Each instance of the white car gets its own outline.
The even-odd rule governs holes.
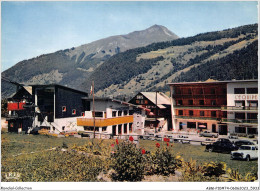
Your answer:
[[[252,159],[258,159],[258,146],[254,145],[242,145],[242,147],[241,145],[237,151],[232,151],[231,154],[231,159],[244,159],[248,161],[250,161]]]

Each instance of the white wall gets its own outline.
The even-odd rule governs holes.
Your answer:
[[[234,94],[234,88],[256,88],[258,87],[258,83],[256,82],[239,82],[235,83],[227,83],[227,106],[235,106],[235,100],[244,100],[245,102],[245,106],[248,106],[247,100],[258,100],[258,94]]]

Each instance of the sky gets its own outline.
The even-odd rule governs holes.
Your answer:
[[[195,2],[175,1],[142,1],[117,1],[111,2],[105,1],[101,2],[81,1],[76,2],[68,1],[40,1],[36,2],[10,1],[1,1],[1,67],[2,71],[6,70],[20,61],[32,58],[40,55],[78,46],[111,36],[125,34],[135,31],[143,30],[155,24],[162,25],[166,27],[180,37],[186,37],[195,35],[201,33],[226,29],[248,24],[258,23],[258,1],[220,1],[216,2],[210,1],[199,1]]]

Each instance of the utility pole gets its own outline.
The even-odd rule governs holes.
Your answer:
[[[94,122],[93,120],[94,132],[94,139],[95,137],[95,105],[94,100],[95,96],[94,91],[94,81],[92,81],[92,89],[93,93],[92,91],[93,97],[93,116]]]
[[[157,133],[157,129],[156,129],[158,125],[157,122],[158,111],[157,106],[157,92],[159,91],[156,91],[156,109],[155,107],[156,111],[156,115],[155,113],[156,118],[156,122],[154,123],[156,123],[155,128],[155,133]]]

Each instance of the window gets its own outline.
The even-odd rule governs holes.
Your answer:
[[[238,119],[245,119],[245,113],[235,113],[235,118]]]
[[[53,131],[55,131],[55,127],[53,127]]]
[[[179,115],[183,115],[183,110],[179,110],[178,113]]]
[[[128,115],[128,111],[126,110],[124,110],[124,116]]]
[[[141,95],[137,95],[137,99],[143,99],[143,96]]]
[[[140,103],[139,100],[136,100],[136,104],[139,104]]]
[[[196,122],[187,122],[187,128],[196,128]]]
[[[238,133],[246,133],[246,128],[244,127],[235,127],[235,132]]]
[[[122,111],[118,111],[118,116],[122,116]]]
[[[189,110],[189,116],[193,116],[193,110]]]
[[[98,117],[103,118],[103,112],[95,112],[95,117]]]
[[[234,94],[245,94],[245,88],[234,88]]]
[[[127,124],[124,124],[124,134],[128,133],[127,132]]]
[[[76,109],[73,109],[72,111],[72,115],[76,115]]]
[[[204,105],[204,100],[199,100],[199,105]]]
[[[66,106],[62,106],[62,112],[66,112]]]
[[[248,128],[248,134],[258,134],[257,129],[258,128]]]
[[[235,105],[236,107],[240,107],[245,106],[245,101],[235,101]]]
[[[258,88],[247,88],[247,94],[258,94]]]
[[[211,105],[214,105],[212,106],[216,105],[216,100],[211,100]]]
[[[188,89],[188,94],[192,94],[192,93],[191,89]]]
[[[216,124],[212,124],[212,132],[216,133]]]
[[[176,94],[181,94],[181,89],[180,88],[176,88],[175,90]]]
[[[112,111],[112,117],[116,117],[116,111]]]
[[[83,116],[84,118],[85,114],[84,111],[83,113],[82,111],[81,116]]]
[[[249,108],[250,107],[258,107],[258,101],[248,101]]]
[[[179,122],[179,129],[182,130],[183,129],[183,125],[182,122]]]
[[[204,111],[200,111],[200,116],[204,116]]]
[[[178,104],[176,105],[183,105],[183,104],[182,100],[178,100]]]
[[[65,126],[62,126],[62,131],[66,130],[65,129]]]
[[[200,93],[198,94],[203,94],[203,89],[201,88],[199,88],[198,92]]]
[[[247,113],[247,119],[257,119],[258,117],[258,113]]]
[[[188,100],[188,105],[193,105],[193,100]]]
[[[106,125],[105,127],[102,127],[102,131],[106,131],[107,129]]]
[[[134,114],[134,110],[129,110],[129,115],[133,115]]]
[[[87,131],[93,131],[94,129],[94,127],[84,126],[84,130]]]
[[[211,94],[215,94],[215,92],[216,92],[214,88],[211,89]]]
[[[132,123],[129,123],[129,133],[133,132],[132,131]]]
[[[211,117],[216,117],[216,111],[211,111]]]
[[[148,100],[145,100],[145,104],[148,104]]]

